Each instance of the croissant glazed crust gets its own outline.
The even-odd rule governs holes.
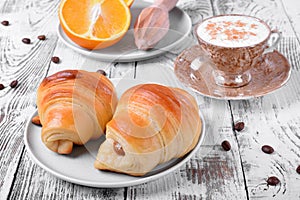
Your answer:
[[[89,72],[82,70],[65,70],[56,73],[44,79],[40,85],[37,92],[37,102],[38,112],[42,126],[42,132],[41,136],[44,143],[50,150],[62,154],[70,154],[73,148],[73,143],[80,145],[84,144],[90,140],[99,138],[104,133],[106,124],[112,117],[116,107],[117,101],[117,96],[113,84],[104,76],[95,72]]]
[[[112,120],[107,124],[106,131],[106,140],[101,145],[94,165],[97,169],[114,171],[129,174],[135,176],[140,176],[149,172],[160,163],[164,163],[174,158],[179,158],[185,155],[195,147],[199,139],[202,128],[202,122],[199,114],[197,102],[189,93],[181,89],[168,87],[156,84],[142,84],[129,89],[121,96],[115,113]],[[119,155],[114,149],[113,143],[116,142],[124,149],[124,155]]]

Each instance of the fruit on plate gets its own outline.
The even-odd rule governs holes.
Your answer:
[[[62,0],[59,9],[59,18],[61,26],[66,35],[74,42],[80,46],[89,49],[99,49],[108,47],[116,43],[121,40],[127,31],[130,25],[131,15],[130,11],[124,0]],[[130,6],[133,0],[126,1]]]

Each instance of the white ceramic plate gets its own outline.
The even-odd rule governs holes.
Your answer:
[[[100,60],[104,61],[108,61],[129,62],[143,60],[152,58],[162,54],[182,45],[188,40],[188,34],[190,33],[192,25],[190,17],[186,13],[180,9],[176,7],[170,11],[169,16],[170,24],[170,28],[168,32],[160,42],[156,45],[154,49],[148,51],[138,50],[135,45],[134,41],[133,30],[133,26],[137,17],[143,8],[151,4],[143,1],[135,1],[131,7],[132,18],[131,23],[129,30],[121,41],[114,45],[110,47],[104,49],[96,50],[89,50],[81,47],[76,44],[67,37],[59,24],[57,34],[61,40],[65,45],[82,54],[89,57]]]
[[[185,156],[181,158],[172,160],[166,163],[160,165],[144,176],[142,177],[135,177],[127,175],[105,171],[101,171],[94,168],[94,161],[100,145],[104,140],[104,136],[97,140],[88,142],[85,146],[75,146],[72,153],[69,155],[60,155],[49,150],[41,141],[41,127],[31,124],[31,118],[38,114],[35,112],[30,118],[27,123],[24,139],[26,148],[30,156],[35,162],[37,164],[45,170],[62,179],[70,182],[86,186],[106,188],[126,187],[147,182],[161,177],[177,169],[190,159],[197,151],[204,140],[205,134],[205,122],[201,111],[200,114],[203,124],[201,136],[195,148]],[[145,83],[145,81],[122,79],[114,79],[113,82],[115,84],[118,94],[122,94],[126,90],[131,87],[138,84]]]

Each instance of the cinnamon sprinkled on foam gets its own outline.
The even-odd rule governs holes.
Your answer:
[[[265,24],[261,23],[255,18],[239,16],[219,16],[221,17],[216,17],[205,21],[198,27],[197,32],[198,34],[203,40],[216,45],[230,47],[236,47],[247,46],[251,45],[256,44],[266,39],[269,33],[269,30]]]
[[[216,39],[217,38],[217,34],[224,34],[227,36],[227,40],[231,40],[246,39],[247,36],[251,35],[256,36],[257,34],[251,31],[248,31],[243,28],[249,24],[240,21],[239,19],[238,21],[234,22],[228,21],[224,21],[217,23],[209,23],[205,28],[207,32],[208,32],[212,39]],[[253,29],[257,29],[257,25],[256,24],[252,24],[249,26]],[[230,29],[229,27],[238,27],[242,28],[240,30],[233,28]]]

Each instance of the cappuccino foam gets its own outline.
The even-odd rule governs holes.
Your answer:
[[[197,31],[198,37],[207,42],[214,45],[226,47],[240,47],[251,46],[259,43],[265,40],[269,36],[270,32],[269,27],[255,18],[244,16],[240,16],[230,15],[228,16],[220,16],[211,18],[205,21],[198,26]]]

